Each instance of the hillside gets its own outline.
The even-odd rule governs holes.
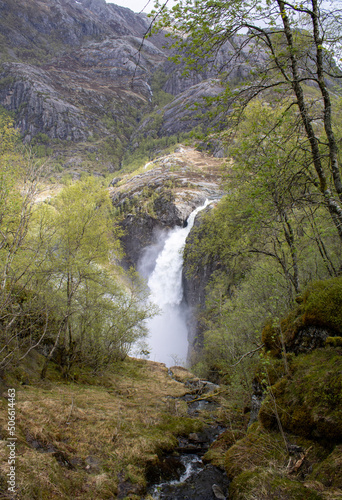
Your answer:
[[[342,263],[341,76],[339,44],[342,39],[341,21],[335,10],[319,0],[260,2],[255,10],[246,2],[180,1],[172,11],[161,8],[151,37],[150,18],[102,0],[0,0],[0,498],[28,500],[54,498],[157,500],[329,500],[342,499],[342,360]]]
[[[0,57],[0,104],[13,114],[25,144],[31,145],[38,156],[52,158],[54,175],[58,177],[63,170],[79,175],[81,171],[112,172],[118,170],[136,149],[146,157],[154,156],[160,147],[177,142],[195,127],[202,129],[208,121],[193,105],[206,97],[214,96],[223,91],[217,79],[218,72],[215,68],[202,74],[194,72],[185,78],[180,68],[166,59],[172,52],[165,47],[166,41],[162,33],[143,39],[150,26],[150,21],[146,16],[101,0],[34,0],[27,2],[3,0],[0,7],[0,32],[1,36]],[[247,53],[241,56],[241,63],[231,75],[234,80],[242,79],[248,72]],[[228,43],[221,51],[217,63],[221,63],[232,46]],[[153,138],[154,144],[145,144]]]
[[[70,490],[74,498],[145,498],[149,486],[164,474],[177,479],[183,466],[177,462],[177,452],[168,466],[164,458],[176,448],[181,452],[181,446],[197,449],[201,434],[209,433],[201,445],[208,448],[211,439],[210,432],[215,433],[222,418],[223,408],[216,404],[215,416],[205,411],[189,414],[186,399],[195,400],[200,397],[200,385],[198,379],[184,369],[174,368],[174,375],[179,381],[169,375],[164,365],[147,361],[131,359],[100,376],[94,376],[89,372],[82,370],[75,374],[72,382],[65,384],[52,369],[45,383],[39,382],[36,372],[43,360],[37,355],[31,356],[16,375],[17,380],[9,378],[1,386],[1,433],[6,427],[8,385],[18,384],[15,397],[17,404],[16,419],[17,487],[23,500],[37,498],[70,498]],[[1,441],[0,491],[2,498],[11,498],[7,491],[7,452],[6,441]],[[184,441],[191,434],[190,441]]]

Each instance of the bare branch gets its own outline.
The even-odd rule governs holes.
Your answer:
[[[252,357],[254,353],[258,351],[264,347],[264,344],[260,345],[262,346],[259,346],[255,349],[244,354],[235,364],[231,365],[230,366],[230,367],[234,367],[238,365],[246,356]]]

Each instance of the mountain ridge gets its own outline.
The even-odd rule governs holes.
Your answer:
[[[40,156],[48,149],[63,170],[70,160],[73,164],[75,146],[85,169],[106,172],[120,169],[125,151],[132,152],[141,146],[141,140],[154,134],[156,139],[176,135],[179,143],[181,134],[192,132],[192,128],[209,124],[202,111],[199,117],[195,103],[204,103],[204,98],[218,95],[222,90],[217,79],[217,69],[213,68],[201,74],[193,72],[187,77],[182,74],[182,68],[167,59],[173,53],[167,47],[163,32],[146,38],[151,21],[145,14],[135,14],[130,9],[107,3],[103,0],[34,0],[25,2],[0,0],[0,105],[12,113],[25,143],[40,146]],[[166,96],[167,103],[157,100],[160,92]],[[230,46],[220,52],[219,63],[222,58]],[[243,75],[238,67],[234,74]],[[151,116],[158,119],[151,125]]]

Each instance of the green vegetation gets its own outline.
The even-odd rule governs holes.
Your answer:
[[[137,147],[134,149],[128,149],[123,156],[122,167],[123,172],[134,172],[159,155],[163,154],[164,155],[169,153],[179,141],[179,137],[175,136],[157,138],[159,137],[141,137],[137,138]]]
[[[278,428],[278,417],[283,428],[293,434],[334,443],[340,441],[342,437],[341,431],[342,427],[342,375],[340,369],[341,363],[340,354],[330,347],[322,349],[316,349],[310,353],[289,359],[289,374],[277,381],[271,388],[261,407],[259,418],[265,428]],[[277,404],[275,411],[274,398]]]
[[[32,353],[22,363],[21,372],[22,386],[17,388],[17,396],[16,423],[18,466],[17,487],[23,500],[46,498],[70,499],[70,492],[85,499],[104,499],[118,496],[120,485],[126,486],[130,498],[141,498],[146,488],[146,472],[150,464],[156,464],[164,452],[171,451],[177,443],[177,436],[199,431],[203,428],[203,420],[190,418],[178,399],[187,392],[185,386],[171,379],[167,373],[167,369],[158,363],[127,359],[94,376],[89,369],[81,368],[78,372],[78,379],[67,383],[62,379],[57,366],[53,363],[49,366],[47,380],[39,381],[39,373],[44,363],[44,356]],[[8,452],[5,446],[0,449],[1,464],[0,469],[0,494],[6,495],[7,485],[5,479]],[[1,399],[0,425],[3,430],[7,427],[7,400]],[[6,376],[5,382],[12,386],[19,382],[13,377]]]
[[[320,493],[316,492],[308,487],[303,485],[297,481],[283,476],[276,471],[270,469],[266,470],[260,467],[252,471],[246,471],[233,480],[230,489],[230,495],[233,500],[252,500],[256,498],[261,498],[267,500],[271,500],[275,498],[282,500],[321,500],[324,498]]]
[[[271,0],[262,5],[247,1],[190,2],[181,0],[169,11],[162,9],[159,26],[167,29],[175,52],[173,60],[182,64],[185,74],[217,65],[224,90],[221,95],[208,101],[228,127],[220,137],[229,158],[226,167],[226,195],[213,210],[203,216],[184,249],[188,278],[198,282],[210,273],[204,309],[198,313],[199,332],[192,361],[195,373],[227,385],[230,396],[238,407],[248,409],[252,388],[262,404],[258,422],[251,426],[244,437],[231,446],[223,442],[207,454],[222,465],[222,455],[228,475],[233,479],[229,494],[233,499],[272,498],[340,498],[342,491],[327,491],[328,476],[338,484],[335,475],[340,458],[338,449],[331,455],[333,444],[340,442],[341,416],[341,277],[342,202],[341,161],[339,146],[341,141],[339,87],[330,88],[327,76],[336,83],[341,71],[335,63],[341,42],[341,25],[332,9],[315,0],[298,3]],[[241,53],[245,50],[262,56],[240,83],[231,78],[231,72],[241,65]],[[309,477],[310,467],[326,458],[321,477],[325,487]],[[231,42],[230,59],[222,72],[220,49]],[[290,442],[304,447],[296,459],[291,458]],[[318,443],[324,450],[319,457]]]
[[[46,133],[37,134],[30,143],[34,157],[19,145],[11,117],[0,108],[0,386],[19,385],[18,426],[19,480],[22,498],[69,498],[71,489],[79,498],[116,498],[123,483],[130,485],[129,498],[142,498],[149,465],[157,465],[161,454],[176,447],[176,437],[203,429],[203,421],[188,418],[186,402],[175,399],[185,393],[159,364],[128,359],[131,347],[146,338],[145,320],[156,312],[147,302],[146,289],[134,272],[124,272],[118,264],[121,258],[119,216],[146,214],[152,216],[172,200],[175,185],[170,179],[157,191],[152,187],[141,188],[136,196],[127,195],[120,207],[113,209],[106,178],[97,181],[89,172],[95,163],[99,172],[121,170],[130,174],[191,136],[204,139],[210,148],[218,140],[229,158],[224,169],[225,197],[211,210],[202,215],[185,248],[185,262],[189,279],[208,278],[205,306],[198,312],[199,330],[192,362],[196,375],[223,384],[226,398],[215,417],[228,429],[209,450],[204,459],[224,468],[231,479],[230,499],[318,499],[341,498],[342,384],[341,367],[342,323],[342,259],[341,88],[332,86],[341,75],[335,59],[340,56],[341,22],[339,14],[316,0],[299,3],[270,0],[263,3],[246,0],[204,1],[179,0],[170,13],[163,9],[159,18],[179,50],[172,59],[182,64],[186,74],[220,62],[220,49],[229,43],[229,63],[218,68],[223,92],[219,98],[208,98],[212,119],[222,133],[204,138],[201,124],[189,134],[163,136],[164,108],[174,97],[163,90],[168,76],[159,68],[150,79],[153,96],[151,103],[130,93],[131,104],[140,100],[136,110],[110,98],[90,113],[100,118],[88,139],[76,146],[70,141],[52,141]],[[12,53],[2,48],[2,61],[14,56],[20,61],[42,65],[66,47],[51,35],[44,42],[33,27],[29,35],[36,39],[38,50],[16,45]],[[53,154],[58,158],[52,167],[53,180],[63,185],[53,198],[40,202],[38,197],[44,178],[44,160]],[[9,28],[15,27],[16,18],[10,10],[4,14]],[[7,76],[0,81],[0,89],[11,87],[15,79]],[[0,468],[0,494],[5,492],[5,469]],[[243,79],[231,78],[231,70],[244,74]],[[6,429],[5,410],[0,417],[1,429]],[[0,448],[0,454],[6,464],[6,449]],[[188,379],[178,368],[178,379]],[[253,66],[246,58],[249,50]]]
[[[216,372],[222,380],[233,380],[237,377],[249,393],[254,368],[248,357],[238,364],[239,359],[246,353],[256,351],[263,342],[267,349],[282,354],[282,344],[289,336],[287,324],[281,318],[300,301],[295,318],[297,329],[290,328],[293,336],[301,326],[324,324],[337,334],[340,330],[340,280],[337,276],[341,258],[339,238],[332,225],[326,207],[318,194],[305,166],[306,138],[297,132],[295,115],[279,106],[274,110],[268,103],[256,102],[247,106],[235,135],[234,143],[228,146],[234,161],[227,165],[226,188],[227,194],[214,210],[203,216],[201,225],[194,230],[185,251],[185,260],[189,275],[194,277],[202,266],[209,266],[214,272],[207,288],[206,308],[201,315],[204,354],[196,365],[204,377]],[[231,366],[237,363],[236,370],[232,371]],[[307,286],[307,292],[300,293]]]
[[[159,68],[153,74],[151,84],[151,88],[153,93],[152,106],[155,107],[162,107],[166,105],[172,101],[174,97],[170,94],[166,93],[162,88],[167,81],[168,80],[168,76],[163,70]]]
[[[93,176],[86,176],[78,182],[69,184],[50,202],[36,203],[42,166],[16,150],[16,134],[10,118],[3,115],[1,119],[1,216],[0,268],[1,276],[0,299],[0,321],[2,329],[0,353],[0,367],[15,366],[35,348],[43,349],[47,356],[40,376],[45,377],[49,362],[53,360],[58,363],[65,377],[72,377],[77,366],[89,366],[96,372],[119,359],[124,359],[135,342],[146,335],[144,319],[153,314],[153,309],[146,305],[144,287],[133,273],[125,274],[116,264],[120,252],[118,224],[114,217],[108,191]]]

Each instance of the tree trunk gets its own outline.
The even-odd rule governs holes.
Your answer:
[[[314,131],[304,97],[304,93],[300,83],[300,78],[293,40],[292,32],[289,20],[285,10],[285,3],[281,0],[277,0],[282,18],[288,48],[290,56],[292,79],[292,87],[297,99],[297,103],[305,130],[310,143],[312,157],[314,166],[319,180],[320,190],[323,195],[334,224],[342,242],[342,210],[339,204],[333,196],[328,186],[327,180],[322,163],[318,140]],[[324,120],[326,129],[329,133],[328,141],[329,145],[330,159],[332,163],[331,168],[335,170],[334,182],[336,178],[337,186],[336,193],[342,192],[339,182],[339,177],[336,173],[337,152],[331,126],[331,110],[330,100],[324,100],[325,109]],[[329,99],[323,78],[321,93],[323,87]],[[318,66],[323,65],[323,61],[317,61]],[[316,0],[311,0],[315,4]]]

